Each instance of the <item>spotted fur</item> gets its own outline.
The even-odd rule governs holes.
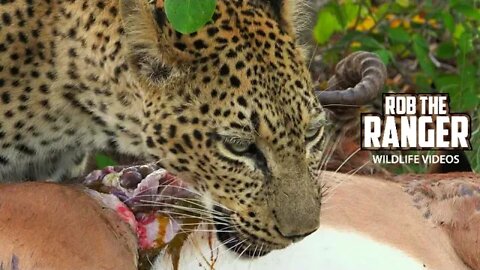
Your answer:
[[[196,33],[183,35],[173,30],[166,19],[162,0],[150,3],[146,0],[1,0],[0,8],[0,179],[7,181],[47,179],[60,180],[78,175],[82,171],[85,155],[93,150],[110,149],[129,154],[141,155],[180,176],[205,195],[228,208],[229,222],[238,230],[233,236],[254,248],[262,244],[265,250],[284,247],[314,231],[319,226],[320,194],[312,185],[322,148],[324,112],[315,98],[306,64],[304,48],[297,45],[293,23],[295,14],[301,14],[302,2],[290,0],[219,0],[212,21]]]

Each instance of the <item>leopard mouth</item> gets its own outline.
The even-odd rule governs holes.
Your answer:
[[[215,215],[213,218],[215,225],[216,232],[218,240],[226,246],[228,250],[233,252],[239,255],[240,257],[250,259],[254,258],[261,257],[267,254],[271,251],[268,244],[259,244],[254,241],[253,241],[248,238],[256,238],[252,235],[246,235],[236,230],[231,230],[234,226],[233,222],[222,219]],[[213,208],[217,211],[229,216],[231,215],[231,213],[227,213],[226,210],[220,207],[216,206]]]

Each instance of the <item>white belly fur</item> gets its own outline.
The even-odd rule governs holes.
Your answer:
[[[421,263],[400,250],[376,241],[365,235],[354,232],[345,231],[323,226],[320,230],[301,241],[283,250],[275,251],[263,257],[252,260],[240,258],[234,253],[226,251],[223,245],[212,253],[217,258],[214,268],[210,267],[211,249],[208,244],[206,233],[197,233],[182,249],[181,258],[178,270],[191,270],[204,269],[227,270],[341,270],[424,270],[428,269]],[[163,255],[158,258],[152,269],[157,270],[168,270],[173,269],[169,255]],[[213,249],[219,245],[217,241],[213,240]]]

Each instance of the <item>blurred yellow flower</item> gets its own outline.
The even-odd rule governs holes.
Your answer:
[[[423,16],[419,14],[415,15],[412,19],[412,22],[419,24],[424,24],[426,21],[424,17],[425,16]]]
[[[402,20],[398,19],[394,19],[390,21],[390,26],[391,28],[395,28],[399,27],[402,23]]]
[[[396,17],[396,16],[392,14],[388,14],[384,17],[388,20],[391,21],[397,18]]]
[[[438,29],[440,26],[438,22],[434,19],[430,19],[429,21],[428,19],[428,24],[433,27]]]
[[[367,31],[371,29],[375,26],[375,22],[373,18],[371,16],[367,16],[361,23],[357,25],[356,30],[361,31]]]
[[[356,41],[355,41],[351,43],[351,48],[357,48],[361,47],[362,44],[360,42]]]

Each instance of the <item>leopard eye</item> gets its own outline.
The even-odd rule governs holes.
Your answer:
[[[314,140],[319,134],[321,130],[321,127],[311,127],[313,128],[308,128],[305,134],[305,138],[306,142],[309,142]]]
[[[224,142],[225,147],[230,151],[235,154],[242,155],[246,153],[250,150],[251,150],[252,144],[247,142],[231,141],[226,141],[228,142]]]

